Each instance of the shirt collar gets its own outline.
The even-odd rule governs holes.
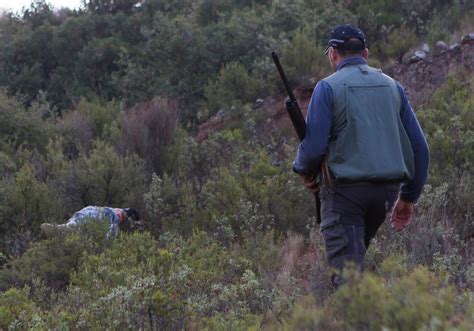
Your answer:
[[[352,56],[350,57],[345,58],[337,65],[336,70],[337,71],[338,71],[344,67],[349,66],[365,64],[367,64],[367,62],[363,57],[357,56]]]

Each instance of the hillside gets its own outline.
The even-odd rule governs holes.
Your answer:
[[[385,66],[409,58],[418,45],[460,41],[458,36],[473,31],[474,1],[456,0],[407,1],[391,0],[84,0],[82,8],[54,10],[45,0],[36,1],[22,13],[7,13],[0,20],[0,330],[367,330],[474,330],[474,173],[474,105],[473,44],[468,44],[409,65]],[[305,111],[316,81],[330,72],[324,50],[332,26],[343,23],[358,25],[367,35],[372,62],[381,66],[406,86],[430,148],[429,176],[411,222],[403,232],[396,231],[387,218],[366,250],[364,272],[348,266],[341,277],[348,281],[337,290],[331,284],[332,271],[326,262],[325,243],[316,220],[315,197],[307,192],[292,169],[297,140],[283,106],[285,95],[269,53],[277,52]],[[397,186],[392,186],[377,198],[397,197]],[[342,245],[351,240],[338,236]],[[378,207],[389,209],[383,199]]]
[[[423,60],[410,64],[398,65],[385,69],[384,71],[402,83],[406,89],[411,102],[415,109],[420,107],[427,103],[435,91],[446,82],[448,76],[454,74],[459,74],[472,75],[474,72],[474,41],[472,41],[452,50],[448,50],[441,53],[430,56]]]
[[[426,59],[410,64],[399,64],[383,69],[383,71],[401,83],[405,88],[410,101],[415,111],[428,102],[435,91],[446,82],[449,75],[461,73],[468,75],[474,74],[474,40],[461,45],[453,50],[447,50],[434,55],[429,55]],[[280,129],[293,134],[291,124],[284,106],[285,96],[275,96],[259,100],[254,107],[255,116],[260,119],[258,123],[260,128],[268,133]],[[196,137],[197,141],[203,141],[212,133],[223,129],[227,126],[225,113],[218,113],[206,122],[200,125]],[[314,84],[307,83],[305,88],[296,87],[295,93],[304,115],[310,100]],[[309,81],[317,81],[313,79]]]

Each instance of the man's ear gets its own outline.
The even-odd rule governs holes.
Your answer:
[[[331,49],[329,51],[329,56],[330,58],[333,62],[337,60],[338,54],[335,48],[331,47]]]
[[[367,60],[368,59],[369,51],[366,47],[363,52],[363,57]]]

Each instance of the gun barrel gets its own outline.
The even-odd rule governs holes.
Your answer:
[[[277,55],[274,51],[271,54],[278,71],[292,103],[292,107],[287,107],[288,113],[297,134],[301,142],[303,140],[306,132],[306,124],[305,120],[292,89],[290,87],[289,82],[284,71]]]
[[[287,110],[290,118],[297,134],[301,142],[304,139],[306,131],[306,123],[294,94],[290,87],[289,82],[283,69],[276,53],[272,51],[271,55],[274,62],[289,96],[291,103],[289,108],[287,104]],[[319,199],[319,192],[314,194],[315,199],[316,211],[317,223],[320,224],[321,222],[321,203]]]
[[[292,90],[290,87],[289,82],[284,71],[282,66],[276,53],[272,51],[271,55],[274,62],[276,66],[284,85],[287,92],[291,101],[293,102],[297,102],[295,95],[294,95]]]

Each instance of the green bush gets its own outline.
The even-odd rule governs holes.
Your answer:
[[[32,164],[26,164],[16,173],[13,181],[4,181],[0,194],[0,234],[3,238],[0,249],[10,255],[17,256],[22,253],[29,240],[25,236],[26,242],[22,242],[19,237],[14,237],[21,233],[30,233],[30,239],[37,237],[39,233],[39,227],[41,223],[54,221],[61,218],[64,212],[58,192],[44,182],[37,179],[37,171]],[[14,239],[15,243],[11,242],[8,238]]]
[[[197,329],[209,331],[214,330],[258,330],[258,327],[261,323],[261,317],[255,314],[244,314],[246,315],[225,312],[217,314],[211,317],[201,319],[195,326]]]
[[[322,78],[325,75],[331,70],[327,59],[324,53],[324,49],[317,44],[315,32],[310,25],[305,25],[296,32],[288,44],[283,48],[281,56],[282,58],[282,63],[288,76],[293,81],[302,84],[307,84],[309,79],[316,77],[316,79]]]
[[[119,114],[119,105],[111,103],[106,103],[95,100],[91,102],[83,98],[78,104],[75,111],[85,115],[93,124],[93,128],[95,135],[95,137],[102,138],[106,128],[111,125],[115,121],[117,121]]]
[[[316,305],[312,297],[307,296],[302,299],[301,303],[295,306],[292,312],[291,317],[287,319],[282,322],[281,330],[302,330],[306,331],[317,330],[336,330],[336,325],[330,321],[328,322],[324,321],[322,317],[323,313]]]
[[[426,135],[430,146],[431,162],[431,179],[432,183],[440,184],[455,168],[463,171],[471,168],[474,163],[474,115],[472,111],[474,104],[474,96],[472,92],[472,79],[461,74],[449,77],[447,81],[440,89],[436,91],[428,104],[418,111],[417,115]]]
[[[169,273],[171,260],[171,256],[163,251],[159,251],[156,241],[147,233],[135,233],[128,235],[124,235],[113,241],[110,248],[98,255],[84,256],[79,269],[72,277],[72,284],[81,288],[86,292],[92,295],[99,296],[109,293],[113,289],[119,286],[128,286],[127,280],[133,282],[135,277],[140,277],[144,278],[151,275],[159,275],[166,278]]]
[[[7,194],[7,206],[17,217],[13,216],[12,218],[16,219],[15,225],[20,228],[24,227],[31,228],[38,230],[41,223],[55,219],[61,215],[62,208],[58,203],[57,193],[48,187],[46,183],[39,181],[36,177],[36,170],[32,164],[25,164],[16,174],[14,183]]]
[[[42,323],[48,323],[49,327],[55,328],[64,325],[81,328],[102,328],[106,327],[127,328],[174,329],[195,323],[204,326],[237,324],[248,324],[257,319],[255,313],[263,311],[266,303],[272,300],[272,293],[265,288],[254,270],[257,266],[252,264],[244,255],[245,251],[235,247],[223,247],[205,233],[196,231],[191,238],[185,240],[179,237],[168,237],[157,241],[148,233],[125,234],[113,242],[102,251],[93,252],[89,249],[88,254],[83,254],[77,267],[71,270],[71,284],[66,292],[54,303],[47,320],[42,318]],[[259,244],[259,250],[264,251],[266,241]],[[245,317],[246,322],[239,321]]]
[[[6,291],[7,292],[0,293],[0,329],[5,330],[10,329],[9,327],[22,315],[31,315],[36,308],[34,303],[28,298],[30,290],[28,287],[25,287],[20,290],[20,289],[13,288]],[[29,326],[27,325],[23,325],[20,327],[26,328]]]
[[[417,40],[416,34],[414,30],[404,25],[400,27],[393,29],[386,33],[385,41],[381,43],[379,53],[382,53],[384,58],[388,57],[392,59],[396,59],[399,63],[403,63],[404,58],[406,53],[414,46]]]
[[[335,294],[332,306],[335,312],[336,318],[342,322],[343,327],[359,329],[380,329],[384,327],[405,330],[417,330],[424,326],[429,326],[434,319],[449,326],[449,318],[454,313],[455,297],[454,288],[446,285],[444,281],[424,268],[418,268],[412,272],[386,284],[379,278],[367,274],[362,278],[352,275],[345,286]]]
[[[144,200],[148,215],[148,223],[150,231],[155,234],[159,234],[165,231],[176,231],[182,234],[191,233],[192,229],[196,225],[193,219],[193,214],[196,210],[196,204],[193,195],[192,187],[188,181],[183,182],[164,174],[162,178],[153,173],[152,181],[149,186],[148,192],[144,193]]]
[[[295,175],[291,175],[291,163],[287,160],[283,161],[277,160],[275,155],[268,152],[266,148],[280,148],[271,138],[265,146],[258,145],[251,141],[246,141],[240,130],[228,130],[213,135],[200,145],[190,142],[179,156],[180,161],[174,170],[175,176],[166,175],[154,178],[147,194],[144,199],[154,223],[161,224],[162,220],[171,225],[165,231],[180,229],[188,233],[196,226],[228,239],[241,236],[242,229],[248,232],[274,228],[283,232],[289,230],[308,232],[315,220],[314,197],[306,192],[299,183],[299,178]]]
[[[220,216],[228,214],[226,213],[232,214],[237,213],[239,201],[244,197],[244,192],[239,182],[239,178],[235,176],[226,168],[218,168],[212,176],[203,187],[203,195],[206,205],[205,209],[209,214],[209,216]]]
[[[456,35],[457,26],[469,26],[473,5],[465,1],[431,1],[427,3],[383,0],[325,1],[308,0],[146,1],[139,7],[128,1],[92,1],[83,12],[63,11],[56,16],[47,5],[36,4],[21,17],[8,16],[1,21],[0,82],[15,98],[0,95],[0,290],[0,329],[191,329],[424,330],[472,328],[472,291],[474,275],[469,248],[473,230],[472,213],[473,116],[472,77],[456,73],[418,113],[433,153],[430,182],[418,204],[414,221],[404,233],[394,232],[386,222],[368,251],[366,276],[346,273],[347,284],[335,293],[331,288],[321,235],[316,233],[314,198],[304,190],[290,164],[296,147],[283,132],[268,134],[265,111],[254,112],[252,101],[276,88],[277,74],[269,54],[278,49],[291,81],[311,85],[330,70],[322,50],[330,26],[343,21],[358,24],[366,32],[371,51],[379,56],[374,63],[386,63],[391,56],[400,60],[419,38]],[[137,208],[147,221],[149,232],[125,234],[114,240],[106,239],[106,223],[91,223],[68,235],[38,241],[38,225],[43,222],[63,223],[67,215],[89,204]],[[197,118],[203,120],[219,111],[225,129],[198,142],[193,136]],[[178,117],[189,126],[179,128]]]
[[[20,258],[11,261],[0,270],[0,289],[6,289],[13,286],[20,286],[27,285],[32,286],[35,280],[43,282],[51,289],[64,289],[69,283],[70,273],[78,267],[80,258],[85,254],[93,254],[102,251],[109,243],[106,239],[106,233],[108,229],[108,222],[91,222],[82,227],[80,232],[65,236],[59,235],[49,239],[33,243]]]
[[[260,83],[257,78],[250,75],[244,66],[236,62],[226,64],[219,72],[219,76],[213,81],[210,81],[204,90],[204,94],[207,100],[208,107],[211,112],[209,115],[213,114],[220,109],[228,109],[234,106],[239,106],[244,103],[256,101],[255,100]]]
[[[82,205],[123,206],[127,204],[139,207],[144,187],[144,165],[142,160],[133,155],[120,156],[112,147],[105,143],[100,141],[96,141],[89,155],[83,154],[69,167],[69,171],[63,179],[62,185],[69,188],[69,192],[70,198],[81,201]]]
[[[434,94],[431,100],[417,115],[426,135],[430,149],[430,155],[431,159],[429,183],[434,191],[441,190],[445,192],[440,202],[451,219],[450,223],[458,229],[458,233],[468,238],[473,232],[472,221],[472,194],[473,178],[471,169],[474,164],[474,115],[472,111],[474,104],[474,97],[472,91],[472,78],[460,74],[448,78],[447,82]]]
[[[42,114],[38,111],[28,110],[21,106],[15,99],[5,96],[3,90],[0,94],[0,123],[2,123],[0,130],[0,145],[2,152],[13,157],[17,152],[21,148],[33,151],[45,152],[44,151],[48,141],[56,132],[56,128],[48,121],[42,118]]]
[[[298,305],[290,317],[285,319],[283,329],[288,330],[294,329],[311,330],[403,330],[448,329],[456,327],[461,330],[468,330],[470,321],[469,311],[465,310],[457,313],[465,314],[466,320],[461,324],[455,320],[456,310],[455,289],[446,283],[443,277],[430,272],[425,268],[419,267],[408,273],[399,274],[398,271],[391,277],[384,279],[368,273],[362,276],[356,272],[350,271],[345,273],[346,282],[323,307],[319,307],[307,299]]]
[[[183,315],[184,303],[174,295],[177,284],[170,282],[170,275],[173,264],[173,254],[165,250],[158,249],[157,242],[147,233],[136,233],[129,235],[123,235],[112,243],[110,247],[102,253],[97,255],[84,256],[77,271],[72,274],[72,289],[88,300],[90,307],[85,307],[79,311],[77,324],[89,328],[103,328],[109,326],[113,326],[117,328],[143,328],[153,325],[157,328],[167,328],[180,325],[180,319]],[[70,312],[74,311],[75,307],[71,307]]]

